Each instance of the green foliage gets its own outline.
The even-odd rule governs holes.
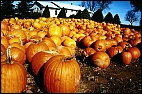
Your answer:
[[[70,15],[69,18],[75,18],[75,17],[74,13],[73,15]]]
[[[113,17],[111,13],[110,12],[105,16],[104,21],[107,23],[112,23],[113,21]]]
[[[82,13],[80,9],[76,14],[75,17],[77,19],[81,19],[82,17]]]
[[[98,22],[103,22],[103,15],[101,10],[99,9],[95,12],[94,13],[91,19],[92,20]]]
[[[31,18],[35,19],[39,19],[37,18],[41,17],[41,13],[37,12],[35,12],[31,14]]]
[[[130,3],[130,4],[134,5],[131,7],[133,7],[135,12],[140,11],[138,10],[142,11],[142,5],[141,0],[131,0]]]
[[[57,17],[60,18],[66,18],[66,15],[65,8],[62,8]]]
[[[18,4],[17,5],[16,11],[19,15],[19,17],[24,17],[24,18],[28,16],[30,16],[30,11],[31,13],[30,7],[31,9],[31,4],[29,4],[33,2],[31,1],[25,1],[23,0]]]
[[[9,17],[14,16],[15,13],[14,8],[13,1],[3,1],[5,0],[1,1],[1,17],[3,18],[7,17],[5,18]]]
[[[121,22],[119,17],[118,14],[116,14],[113,19],[113,23],[118,24],[122,23]]]
[[[84,9],[82,13],[83,20],[84,19],[90,19],[90,15],[87,9]]]
[[[42,16],[47,18],[50,17],[50,12],[48,6],[48,4],[45,8],[45,10],[43,12]]]

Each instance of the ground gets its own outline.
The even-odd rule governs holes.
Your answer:
[[[89,60],[85,58],[83,60],[83,56],[81,55],[79,55],[75,57],[77,61],[80,66],[81,72],[81,76],[80,85],[78,89],[77,93],[141,93],[141,73],[142,57],[139,57],[141,58],[137,60],[130,63],[132,64],[128,65],[124,65],[121,61],[120,62],[118,57],[116,60],[112,60],[111,58],[111,62],[108,68],[104,69],[99,68],[93,65]],[[23,92],[24,93],[44,93],[44,87],[42,83],[41,83],[43,80],[41,76],[37,77],[34,76],[31,69],[30,64],[26,63],[24,66],[26,67],[28,73],[27,74],[27,83],[28,81],[26,88]],[[39,79],[40,77],[40,81]]]

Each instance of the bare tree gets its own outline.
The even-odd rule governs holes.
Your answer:
[[[127,12],[125,18],[125,20],[130,22],[131,26],[133,23],[133,22],[138,21],[138,17],[133,10],[131,10]]]
[[[87,7],[85,8],[89,9],[94,12],[95,10],[100,9],[103,11],[105,9],[109,8],[109,5],[113,2],[111,1],[103,1],[99,0],[101,1],[82,1],[81,4],[82,7]]]

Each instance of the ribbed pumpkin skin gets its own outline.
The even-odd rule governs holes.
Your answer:
[[[74,59],[68,60],[66,59],[64,55],[58,55],[53,57],[48,60],[44,67],[44,82],[45,88],[48,92],[53,93],[75,93],[78,89],[80,82],[80,68],[78,64]]]
[[[129,52],[122,52],[122,60],[124,64],[130,64],[132,57],[131,53]]]
[[[37,44],[35,44],[33,43],[28,46],[26,54],[27,56],[27,60],[28,58],[29,63],[31,63],[33,56],[37,53],[41,51],[45,51],[50,49],[48,47],[45,43],[41,42]]]
[[[24,65],[17,63],[19,62],[13,62],[13,64],[6,64],[6,62],[4,62],[3,64],[2,62],[1,71],[1,92],[4,93],[21,93],[26,87],[27,80],[26,75],[26,71],[23,66]]]
[[[55,55],[51,54],[50,54],[46,52],[39,52],[37,53],[33,56],[32,63],[31,62],[32,69],[35,75],[37,75],[40,69],[43,65],[45,63],[52,57]]]

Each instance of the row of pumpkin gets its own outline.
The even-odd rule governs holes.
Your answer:
[[[29,64],[30,64],[35,75],[37,75],[42,66],[44,66],[44,81],[45,89],[49,92],[76,92],[78,88],[80,80],[80,68],[78,64],[75,59],[75,48],[80,47],[84,49],[84,53],[87,57],[91,55],[91,59],[94,64],[102,68],[107,68],[110,63],[110,59],[118,53],[122,53],[122,59],[125,64],[130,64],[131,60],[139,59],[140,54],[140,50],[136,47],[141,41],[141,34],[133,29],[125,28],[121,28],[120,25],[107,23],[103,22],[99,23],[86,19],[70,19],[54,18],[50,17],[50,18],[41,17],[38,19],[20,19],[16,17],[15,18],[5,19],[1,22],[1,52],[2,78],[2,82],[1,86],[2,88],[2,92],[11,92],[15,93],[21,92],[25,89],[26,85],[26,72],[22,64],[24,64],[27,59]]]

